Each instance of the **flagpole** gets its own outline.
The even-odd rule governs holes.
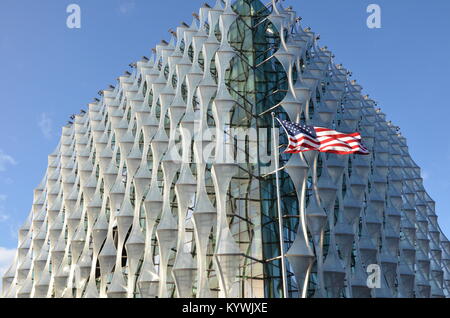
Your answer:
[[[273,134],[273,150],[275,162],[276,189],[277,195],[278,224],[279,226],[279,236],[281,256],[282,277],[283,287],[283,292],[284,298],[288,298],[287,278],[287,274],[285,260],[284,238],[283,233],[283,218],[281,208],[280,184],[279,175],[279,154],[277,138],[275,123],[275,114],[276,113],[272,112],[272,122],[273,126],[272,130]]]

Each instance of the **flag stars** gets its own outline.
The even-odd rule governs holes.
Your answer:
[[[335,130],[318,127],[314,127],[302,124],[293,123],[286,120],[278,120],[279,122],[285,130],[289,138],[289,145],[286,152],[293,153],[315,150],[323,152],[331,152],[339,154],[346,154],[355,153],[367,155],[369,152],[362,143],[360,134],[346,134],[335,131]]]

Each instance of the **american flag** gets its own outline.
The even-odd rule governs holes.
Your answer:
[[[368,155],[369,152],[362,143],[360,133],[347,134],[338,132],[334,130],[326,128],[309,126],[277,119],[285,130],[289,138],[289,145],[285,153],[297,153],[311,151],[316,151],[332,153],[344,155],[345,154],[355,154]]]

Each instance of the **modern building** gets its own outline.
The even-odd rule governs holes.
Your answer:
[[[200,297],[419,297],[447,297],[450,290],[450,243],[439,228],[434,202],[425,191],[420,169],[410,157],[406,140],[356,82],[342,65],[335,65],[333,53],[319,45],[317,36],[308,28],[302,28],[296,12],[275,1],[265,4],[257,0],[218,1],[213,7],[204,4],[190,25],[183,24],[173,31],[171,40],[157,45],[152,58],[144,58],[133,65],[133,70],[118,78],[118,84],[101,92],[101,96],[63,128],[60,144],[48,158],[48,168],[42,182],[35,191],[31,214],[19,232],[18,254],[3,279],[3,297]],[[280,118],[348,132],[361,132],[366,147],[372,152],[369,156],[322,153],[285,154],[286,136],[278,129],[272,139],[272,111]],[[280,168],[279,206],[273,160],[279,138]],[[283,216],[281,236],[279,229],[278,208]]]

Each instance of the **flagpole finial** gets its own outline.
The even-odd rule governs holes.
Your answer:
[[[273,112],[271,113],[272,117],[276,117],[274,116],[276,115],[275,112]]]

